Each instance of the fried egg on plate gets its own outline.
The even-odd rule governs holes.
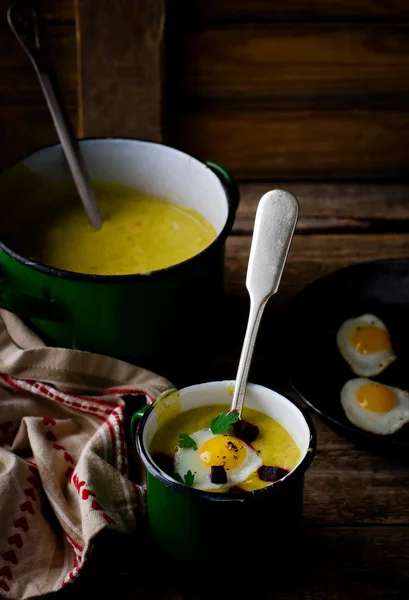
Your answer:
[[[243,441],[233,436],[220,434],[213,434],[210,428],[200,430],[189,435],[197,444],[197,450],[190,448],[178,448],[174,459],[175,471],[183,480],[184,475],[190,470],[194,476],[193,487],[202,490],[226,489],[239,484],[243,482],[262,465],[262,460],[252,448]],[[224,466],[228,482],[224,484],[214,484],[211,480],[211,466]]]
[[[386,385],[364,378],[356,378],[346,382],[341,391],[341,404],[347,417],[353,424],[362,429],[377,434],[392,434],[402,427],[405,423],[409,422],[409,393],[398,388]]]
[[[349,319],[342,324],[336,336],[336,343],[341,354],[356,375],[367,377],[379,374],[391,363],[397,358],[392,347],[390,335],[386,326],[379,318],[371,314],[365,314],[358,317]]]

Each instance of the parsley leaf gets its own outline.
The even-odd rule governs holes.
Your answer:
[[[239,412],[231,412],[227,411],[217,416],[216,416],[211,425],[211,430],[213,434],[222,434],[228,432],[230,428],[239,418]]]
[[[191,487],[192,486],[194,481],[195,475],[189,470],[184,476],[184,480],[185,484]]]
[[[182,448],[193,449],[195,452],[197,449],[197,445],[196,443],[189,435],[185,434],[180,434],[179,436],[179,440],[178,444],[180,448]]]
[[[192,488],[195,477],[195,476],[190,470],[184,475],[184,479],[177,473],[173,473],[173,478],[178,482],[183,484],[184,483]]]

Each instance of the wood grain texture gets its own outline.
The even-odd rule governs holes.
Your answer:
[[[406,107],[409,90],[409,25],[351,24],[302,24],[259,25],[255,27],[248,24],[234,27],[202,27],[197,30],[183,30],[168,36],[169,70],[175,102],[183,101],[209,106],[223,101],[230,106],[307,107],[323,108],[392,107]]]
[[[409,164],[409,111],[347,110],[323,111],[294,110],[290,111],[259,109],[261,110],[221,109],[180,112],[169,122],[167,139],[176,146],[201,158],[215,160],[230,170],[238,178],[270,179],[274,176],[278,178],[349,178],[378,178],[407,176]]]
[[[3,57],[2,64],[2,76],[0,80],[0,105],[4,110],[6,106],[36,107],[46,107],[43,94],[31,63],[23,50],[6,24],[0,24],[0,56]],[[77,81],[76,58],[75,24],[68,23],[48,26],[46,30],[50,51],[51,60],[66,104],[73,109],[77,107]]]
[[[395,458],[354,446],[327,428],[319,419],[314,417],[318,438],[318,449],[314,461],[305,478],[305,516],[309,524],[331,525],[335,523],[352,525],[365,524],[407,524],[409,520],[409,466],[403,457]],[[293,393],[295,400],[300,400]]]
[[[330,0],[314,0],[310,2],[303,0],[291,0],[287,2],[274,2],[270,0],[224,0],[220,2],[205,0],[168,0],[169,13],[176,20],[185,20],[189,23],[212,21],[213,22],[233,22],[238,21],[263,22],[267,20],[276,21],[282,20],[293,21],[315,20],[320,21],[347,20],[378,20],[393,19],[397,20],[409,18],[409,6],[406,0]]]
[[[264,182],[241,182],[239,186],[241,198],[234,226],[234,232],[238,234],[252,233],[256,208],[259,201],[263,194],[272,189],[286,189],[296,196],[300,205],[300,211],[297,227],[298,233],[339,232],[398,232],[409,231],[409,184],[341,183],[317,183],[278,181],[272,180]]]
[[[161,139],[162,115],[162,43],[164,23],[164,0],[139,0],[132,2],[125,0],[77,0],[79,46],[80,134],[86,136],[120,136],[139,137],[157,140]]]
[[[280,287],[280,292],[274,299],[272,306],[279,306],[288,301],[295,293],[314,280],[330,272],[353,263],[380,258],[388,258],[405,256],[409,255],[409,234],[347,234],[295,235],[291,247]],[[251,240],[250,236],[230,236],[227,241],[227,288],[229,292],[246,294],[245,285],[245,277]]]

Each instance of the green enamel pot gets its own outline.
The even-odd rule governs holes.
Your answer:
[[[300,458],[296,467],[283,478],[265,488],[252,492],[216,493],[204,492],[175,481],[155,464],[149,450],[151,440],[158,428],[165,427],[168,420],[180,411],[184,411],[200,406],[219,404],[230,406],[232,382],[220,381],[196,385],[162,394],[154,404],[135,413],[131,423],[131,435],[146,471],[146,505],[150,530],[158,551],[168,562],[183,563],[191,573],[206,571],[206,566],[233,568],[243,560],[260,566],[264,558],[270,566],[291,567],[299,555],[300,541],[302,537],[302,509],[305,472],[312,462],[316,449],[316,433],[312,421],[296,404],[274,391],[259,385],[248,384],[245,400],[245,406],[267,414],[277,421],[290,433],[300,450]],[[267,544],[268,551],[263,550]]]
[[[80,149],[92,179],[121,183],[194,209],[204,216],[216,229],[217,239],[203,251],[182,263],[145,275],[100,276],[71,272],[47,266],[19,254],[18,248],[11,248],[3,242],[0,228],[0,306],[21,316],[50,345],[85,350],[112,356],[153,368],[165,362],[181,361],[186,357],[187,349],[205,347],[214,332],[214,317],[217,313],[223,289],[224,257],[225,240],[232,228],[239,199],[238,188],[228,173],[216,163],[201,161],[180,151],[162,144],[132,139],[105,138],[80,141]],[[70,181],[70,175],[60,144],[37,151],[0,175],[0,202],[2,219],[7,219],[7,204],[18,200],[22,193],[29,193],[40,177],[49,181]]]

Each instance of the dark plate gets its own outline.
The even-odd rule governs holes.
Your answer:
[[[409,391],[409,258],[380,260],[356,264],[329,274],[306,287],[296,298],[286,313],[286,361],[289,379],[294,388],[311,408],[341,435],[354,440],[389,449],[409,449],[409,426],[405,425],[402,429],[391,435],[380,435],[368,433],[356,427],[346,418],[340,403],[340,390],[347,380],[357,377],[339,353],[336,344],[336,333],[344,320],[366,313],[372,313],[384,321],[390,333],[397,360],[377,376],[370,378]]]

